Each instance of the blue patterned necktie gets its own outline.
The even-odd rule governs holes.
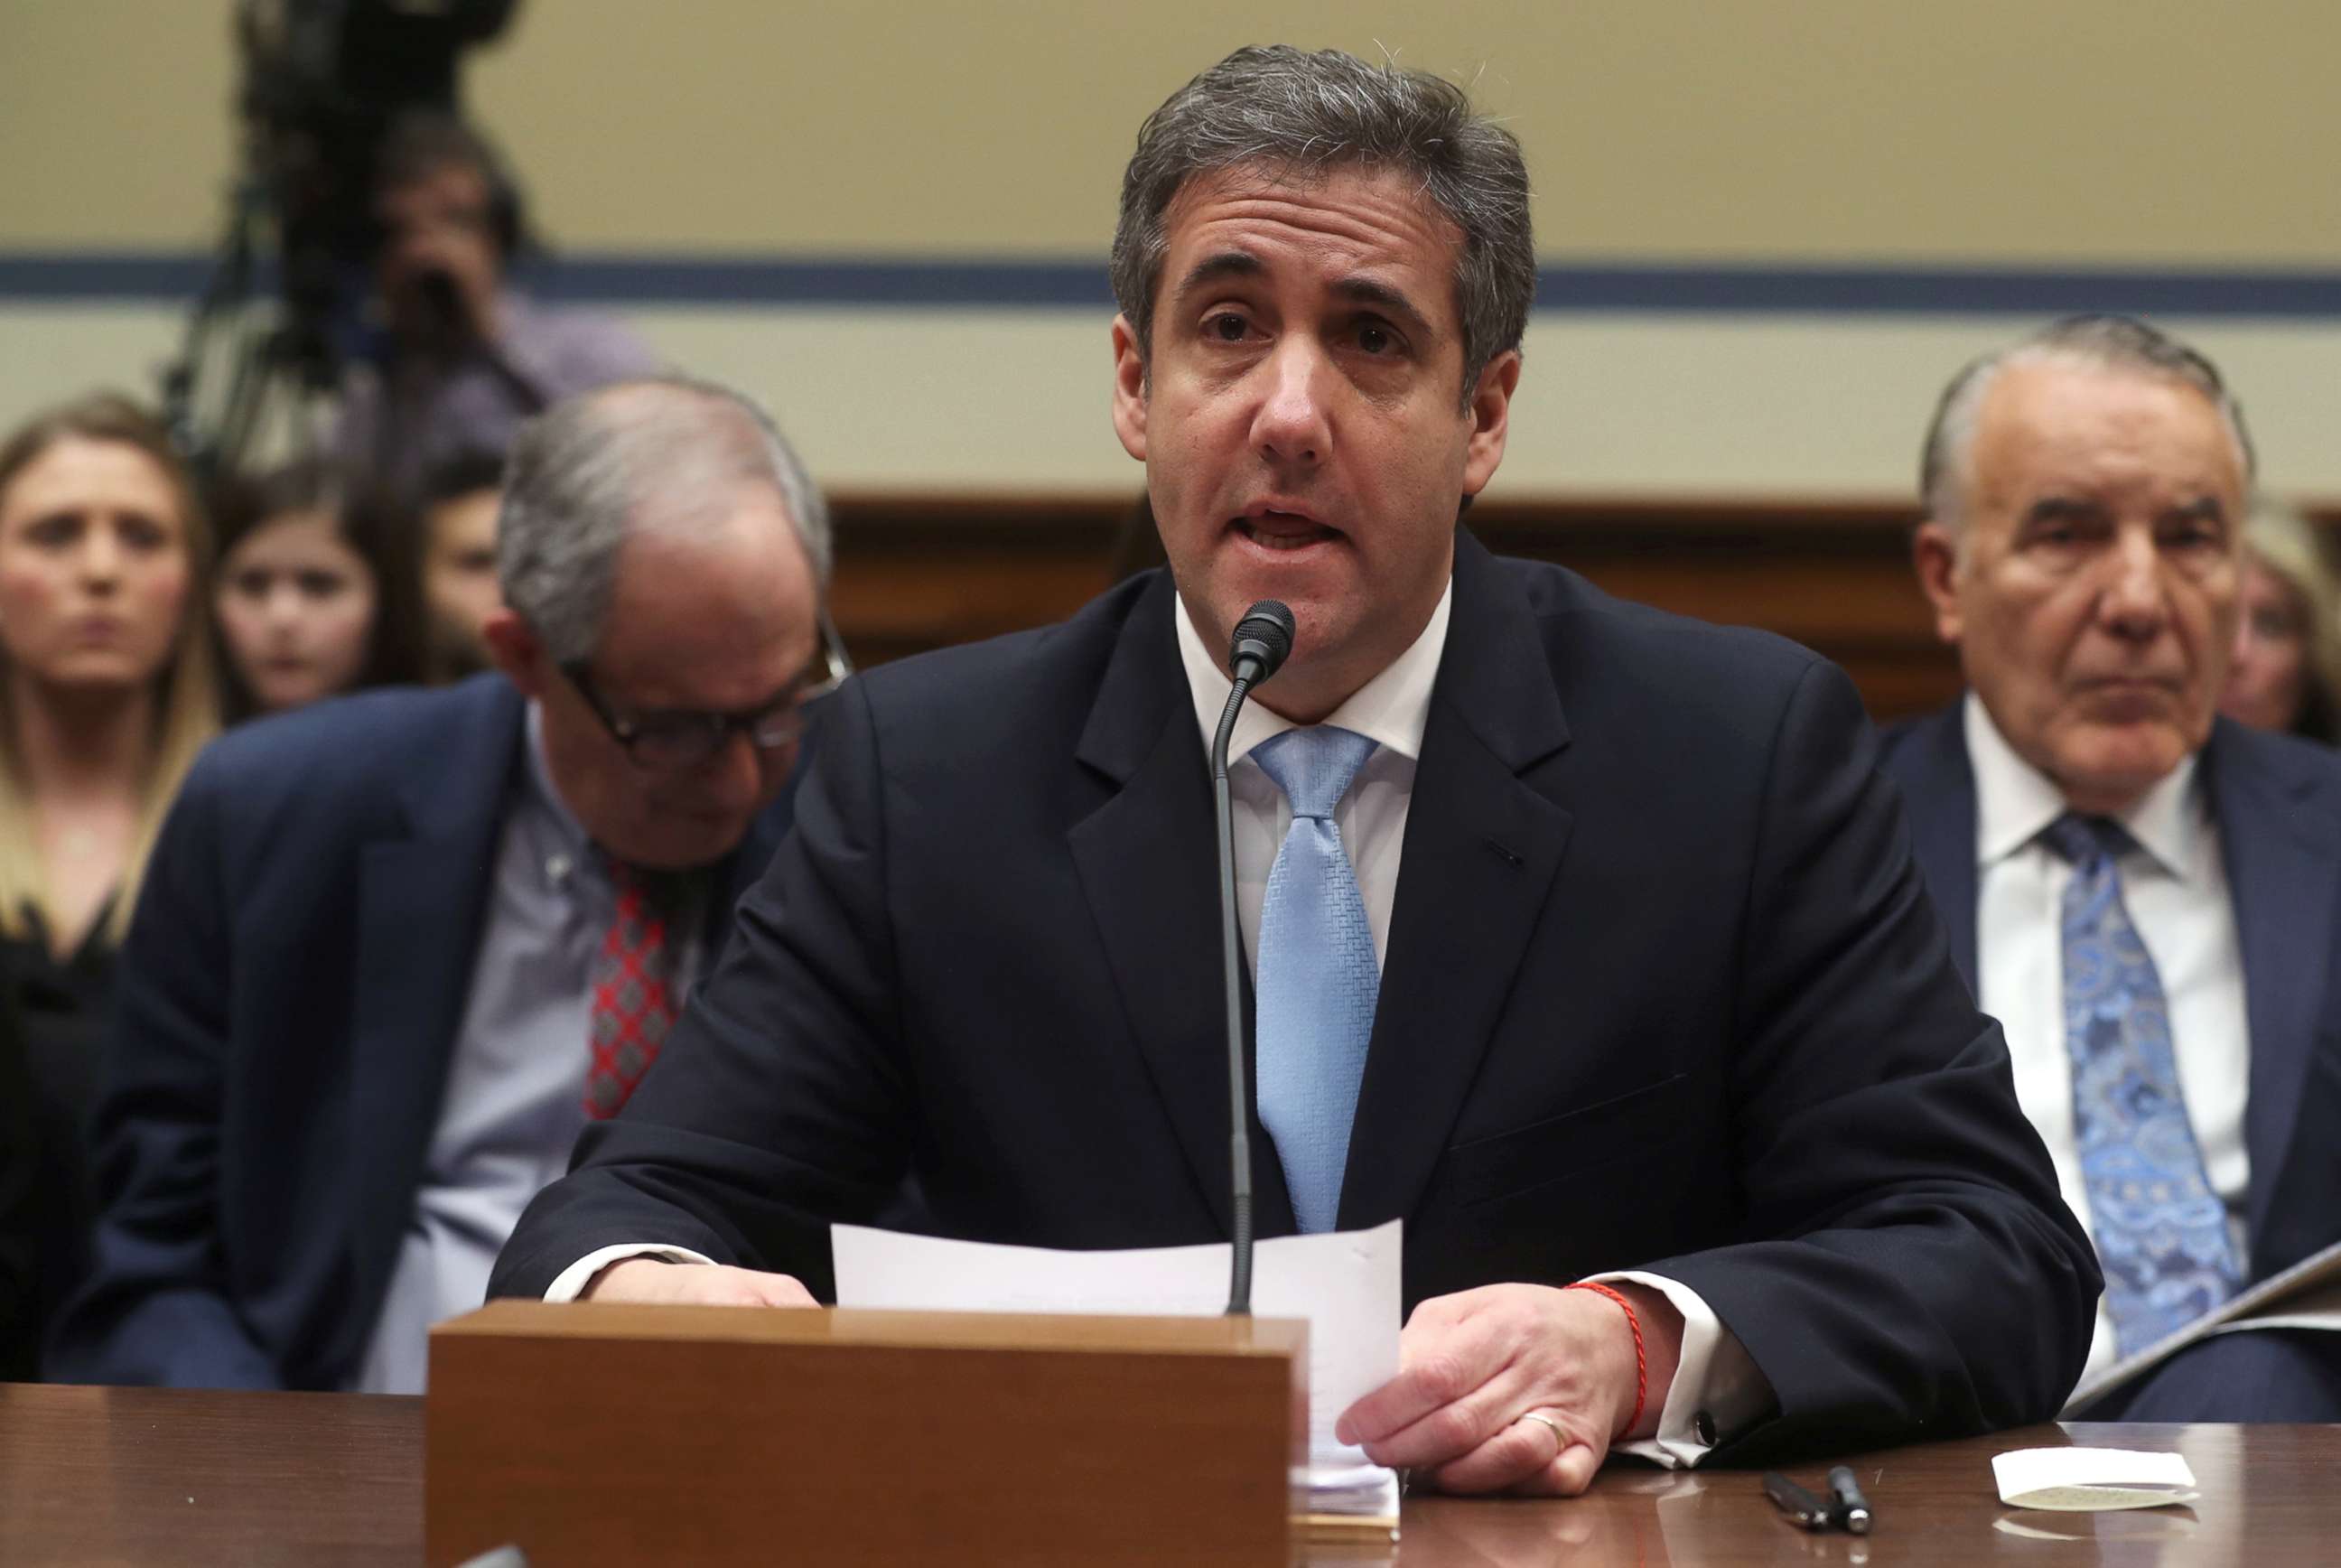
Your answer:
[[[2092,1226],[2106,1279],[2105,1299],[2123,1356],[2143,1349],[2225,1302],[2242,1278],[2223,1202],[2211,1188],[2178,1081],[2167,1002],[2157,973],[2126,910],[2116,858],[2134,844],[2123,828],[2107,819],[2067,814],[2044,832],[2043,841],[2075,867],[2061,908],[2066,1038],[2073,1073],[2075,1127]]]
[[[1273,1138],[1300,1228],[1305,1233],[1333,1228],[1364,1063],[1373,1026],[1380,975],[1362,898],[1331,814],[1377,743],[1348,730],[1321,725],[1286,731],[1258,745],[1250,754],[1292,804],[1292,822],[1270,873],[1260,915],[1256,968],[1259,1111],[1262,1124]]]

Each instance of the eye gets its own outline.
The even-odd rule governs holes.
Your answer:
[[[160,522],[151,517],[134,514],[124,516],[117,524],[118,536],[125,547],[140,554],[153,553],[166,547],[171,541],[170,532]]]
[[[1249,332],[1250,325],[1244,316],[1235,312],[1220,312],[1208,318],[1205,326],[1206,335],[1218,342],[1235,343],[1242,341]]]
[[[78,539],[83,530],[81,516],[71,513],[59,513],[37,519],[26,529],[25,536],[35,546],[46,550],[67,548]]]
[[[1397,338],[1388,328],[1379,324],[1368,323],[1359,328],[1356,338],[1359,349],[1370,355],[1382,355],[1393,352],[1397,346]]]
[[[2290,641],[2300,635],[2300,629],[2290,613],[2280,608],[2262,607],[2255,612],[2251,617],[2253,632],[2261,640],[2272,642]]]
[[[2089,508],[2067,504],[2040,506],[2026,520],[2019,538],[2025,547],[2068,553],[2104,543],[2110,534],[2110,521],[2101,514]]]
[[[270,589],[272,574],[265,568],[247,567],[234,574],[230,581],[231,591],[243,597],[256,600],[265,598]]]
[[[321,600],[332,597],[343,591],[346,584],[344,578],[339,574],[325,570],[311,569],[302,571],[295,579],[299,590],[305,597]]]

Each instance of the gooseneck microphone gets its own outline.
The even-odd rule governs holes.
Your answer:
[[[1228,755],[1233,729],[1249,692],[1275,674],[1290,654],[1297,628],[1292,612],[1281,601],[1263,600],[1251,606],[1233,629],[1229,659],[1232,685],[1212,744],[1211,761],[1218,845],[1228,1057],[1230,1092],[1230,1144],[1233,1225],[1229,1315],[1250,1315],[1253,1238],[1248,1075],[1245,1070],[1240,937],[1237,906]]]

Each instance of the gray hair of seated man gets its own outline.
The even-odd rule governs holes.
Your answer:
[[[1282,45],[1240,49],[1178,90],[1145,120],[1125,172],[1111,257],[1111,277],[1119,308],[1131,325],[1142,363],[1150,355],[1151,315],[1167,250],[1165,212],[1191,179],[1234,168],[1258,168],[1280,177],[1310,179],[1345,166],[1393,170],[1408,177],[1462,233],[1454,285],[1464,341],[1463,399],[1467,404],[1481,372],[1498,355],[1519,347],[1537,282],[1528,178],[1519,143],[1508,130],[1475,111],[1463,89],[1430,73],[1374,65],[1338,51],[1308,52]]]
[[[2128,375],[2177,381],[2200,392],[2219,411],[2235,442],[2242,474],[2248,482],[2255,470],[2256,457],[2240,407],[2215,365],[2199,351],[2144,321],[2125,315],[2097,314],[2066,316],[2024,339],[1970,362],[1951,379],[1941,394],[1922,446],[1919,489],[1928,517],[1955,530],[1961,523],[1971,447],[1980,411],[1999,374],[2017,364],[2056,361]]]
[[[509,454],[496,538],[498,576],[505,602],[531,625],[556,664],[589,659],[600,641],[623,544],[639,530],[691,534],[726,520],[741,486],[762,484],[776,491],[825,595],[833,557],[827,503],[789,444],[760,407],[735,391],[675,376],[620,383],[564,400],[522,427]]]

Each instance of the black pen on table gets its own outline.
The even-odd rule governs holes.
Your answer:
[[[1766,1494],[1790,1522],[1808,1531],[1818,1532],[1828,1528],[1831,1519],[1830,1508],[1811,1492],[1778,1472],[1767,1472],[1762,1478],[1762,1485]]]
[[[1873,1515],[1870,1504],[1860,1490],[1854,1472],[1850,1466],[1838,1465],[1830,1471],[1828,1479],[1833,1522],[1850,1533],[1866,1534],[1870,1532]]]

